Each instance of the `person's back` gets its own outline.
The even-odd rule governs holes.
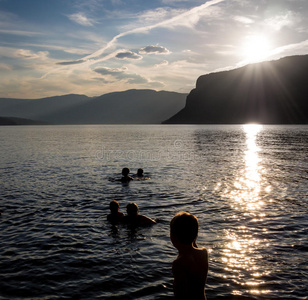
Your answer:
[[[205,292],[205,286],[208,270],[208,254],[206,248],[198,248],[196,244],[196,240],[198,232],[198,221],[196,217],[190,214],[182,212],[176,215],[172,220],[170,224],[170,235],[173,245],[178,249],[179,253],[177,258],[172,265],[172,270],[174,278],[174,291],[175,299],[187,299],[202,300],[206,299]]]
[[[206,299],[205,292],[205,285],[207,277],[208,263],[208,255],[206,249],[198,248],[194,248],[190,250],[192,251],[181,255],[174,261],[172,266],[172,270],[174,277],[174,287],[175,299],[192,299],[196,300],[200,299]]]

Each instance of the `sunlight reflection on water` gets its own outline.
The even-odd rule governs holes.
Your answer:
[[[260,149],[257,145],[257,136],[262,130],[263,125],[251,124],[242,125],[245,133],[246,150],[244,153],[244,166],[242,170],[239,170],[239,176],[235,180],[232,186],[224,190],[223,196],[232,200],[230,204],[233,209],[238,212],[238,216],[233,216],[236,218],[242,218],[243,224],[249,219],[254,222],[261,222],[265,214],[261,210],[265,203],[262,200],[262,194],[270,191],[270,187],[262,177],[264,171],[260,164],[261,160],[258,153]],[[226,239],[231,241],[224,246],[222,262],[225,264],[225,270],[231,273],[235,283],[240,286],[244,286],[249,290],[251,294],[264,294],[268,292],[257,288],[265,282],[261,278],[267,271],[261,271],[258,260],[262,261],[262,256],[259,251],[260,245],[263,241],[255,237],[257,231],[265,232],[263,229],[241,225],[235,228],[225,230]],[[238,294],[238,290],[233,290],[234,295]]]
[[[233,200],[235,204],[239,204],[241,209],[245,208],[247,210],[252,212],[260,208],[264,204],[260,198],[262,175],[262,167],[259,166],[260,160],[258,153],[260,149],[257,147],[256,142],[257,135],[262,129],[262,125],[252,124],[243,125],[243,129],[246,135],[246,143],[247,149],[245,152],[245,168],[241,170],[240,177],[236,178],[234,184],[234,188],[230,191],[228,191],[227,197]]]

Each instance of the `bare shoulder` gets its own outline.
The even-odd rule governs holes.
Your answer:
[[[196,253],[199,258],[200,259],[207,262],[208,260],[208,252],[206,248],[196,248],[195,251],[196,249]]]
[[[206,248],[199,248],[202,253],[207,256],[208,256],[208,252]]]
[[[156,224],[156,221],[146,216],[142,215],[140,215],[140,221],[141,225],[145,225]]]

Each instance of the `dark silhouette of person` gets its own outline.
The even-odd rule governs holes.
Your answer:
[[[119,205],[118,201],[114,200],[112,200],[109,205],[110,211],[111,213],[107,215],[107,220],[114,225],[114,224],[118,224],[124,216],[124,213],[120,212],[119,209]]]
[[[133,180],[133,178],[127,174],[131,173],[130,172],[129,168],[123,168],[122,171],[122,177],[120,181],[123,183],[127,183]]]
[[[139,177],[143,177],[144,176],[143,172],[144,172],[142,168],[139,168],[137,171],[137,176]]]
[[[178,257],[173,262],[172,269],[174,280],[173,284],[174,294],[174,299],[185,299],[206,300],[205,287],[208,271],[208,251],[204,248],[199,248],[196,243],[198,232],[198,226],[199,228],[198,220],[194,215],[184,212],[180,212],[171,220],[170,227],[170,237],[172,243],[178,251]]]
[[[139,213],[139,209],[137,204],[133,202],[130,202],[126,207],[127,215],[122,218],[121,221],[122,222],[129,225],[138,226],[142,226],[147,225],[156,224],[156,221],[144,215],[140,215]]]
[[[137,171],[137,173],[133,175],[134,179],[139,181],[146,180],[150,179],[150,178],[145,176],[144,173],[143,169],[141,168],[140,167]]]

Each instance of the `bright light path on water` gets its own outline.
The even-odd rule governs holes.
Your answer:
[[[261,181],[261,168],[259,164],[260,160],[258,153],[260,149],[258,147],[256,143],[256,139],[258,134],[262,129],[262,125],[254,124],[246,124],[242,126],[245,133],[246,142],[245,161],[245,168],[241,171],[240,176],[236,178],[233,189],[228,193],[228,197],[232,199],[235,203],[240,204],[242,208],[244,208],[249,211],[254,211],[262,206],[262,202],[260,197]]]
[[[263,126],[258,124],[245,124],[242,128],[245,138],[243,162],[244,162],[243,168],[239,172],[232,185],[227,188],[223,194],[223,196],[230,199],[230,205],[235,212],[234,217],[241,225],[225,230],[225,236],[229,242],[224,247],[222,260],[225,265],[225,269],[230,275],[235,283],[241,286],[245,286],[251,294],[266,294],[268,291],[257,288],[264,283],[261,278],[266,272],[260,266],[260,261],[262,261],[262,254],[259,250],[263,241],[255,233],[261,231],[263,234],[262,222],[265,214],[262,210],[264,203],[262,198],[268,185],[262,177],[264,170],[261,164],[261,159],[259,155],[260,149],[257,143],[258,134],[262,131]],[[241,291],[233,290],[233,295],[239,295]],[[256,224],[256,228],[251,224]]]

